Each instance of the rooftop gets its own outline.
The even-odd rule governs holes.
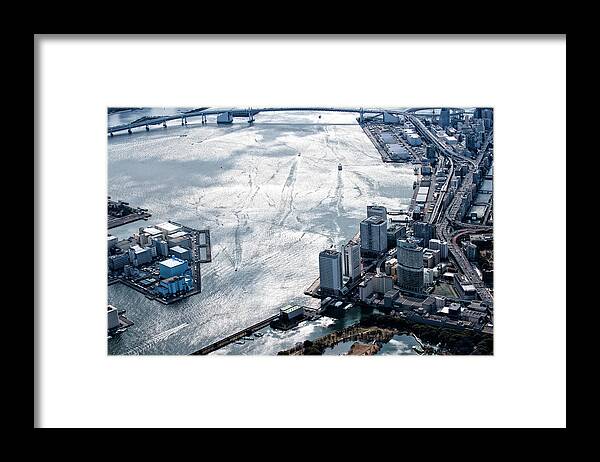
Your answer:
[[[369,223],[378,225],[386,222],[387,221],[382,218],[374,215],[375,216],[371,216],[363,220],[363,222],[367,222]]]
[[[172,268],[179,266],[186,263],[186,261],[173,257],[160,262],[159,265],[163,265],[167,267]]]
[[[155,227],[166,232],[169,233],[180,230],[181,228],[182,227],[169,222],[164,222],[157,225]]]
[[[186,249],[180,246],[175,246],[171,248],[171,251],[178,253],[184,253],[188,252],[188,249]]]
[[[156,235],[161,234],[161,231],[158,229],[154,227],[148,227],[143,229],[143,232],[150,235]]]
[[[170,234],[169,238],[176,238],[183,237],[188,235],[189,234],[184,231],[180,231]]]

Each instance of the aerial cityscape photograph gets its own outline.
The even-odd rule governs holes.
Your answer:
[[[454,442],[456,430],[566,428],[567,293],[566,288],[566,217],[566,34],[500,34],[198,34],[182,29],[179,34],[38,35],[34,39],[34,427],[109,429],[226,430],[250,430],[255,443],[256,430],[364,429],[381,439],[380,430],[448,430]],[[524,227],[536,237],[525,240]]]
[[[494,306],[493,299],[493,107],[215,107],[181,108],[109,107],[107,117],[108,159],[107,236],[107,347],[110,355],[493,355]]]

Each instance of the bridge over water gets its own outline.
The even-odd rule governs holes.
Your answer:
[[[148,130],[150,125],[162,125],[166,127],[166,122],[180,119],[182,125],[188,124],[186,119],[200,117],[202,123],[206,123],[206,117],[217,115],[217,123],[231,123],[234,118],[247,118],[249,122],[253,122],[255,114],[270,112],[326,112],[355,113],[359,115],[358,121],[362,122],[367,119],[382,116],[385,122],[387,116],[392,119],[404,114],[427,117],[431,114],[418,114],[419,111],[437,109],[439,108],[418,108],[396,109],[372,108],[358,108],[348,107],[344,108],[324,107],[275,107],[265,108],[204,108],[166,116],[151,116],[143,117],[132,122],[111,127],[108,127],[108,133],[112,134],[120,131],[130,131],[135,128],[144,127]],[[452,116],[463,113],[465,109],[457,108],[450,108]]]

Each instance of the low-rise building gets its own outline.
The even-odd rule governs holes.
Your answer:
[[[175,246],[169,249],[172,256],[178,258],[182,260],[190,260],[191,258],[191,252],[189,249],[178,246]]]
[[[119,327],[120,325],[118,314],[118,310],[113,306],[112,305],[108,305],[108,309],[107,313],[108,319],[108,331],[113,330]]]
[[[182,293],[189,292],[193,287],[193,282],[191,276],[185,275],[181,276],[175,276],[160,280],[159,284],[156,289],[160,294],[164,296],[171,295],[176,295]]]
[[[304,309],[302,306],[294,305],[287,305],[280,309],[280,319],[285,322],[291,321],[304,315]]]
[[[470,299],[475,299],[477,294],[476,290],[474,285],[468,281],[465,277],[459,274],[455,274],[454,279],[453,286],[457,292],[460,298],[469,300]]]
[[[107,240],[108,250],[112,249],[112,248],[116,247],[117,241],[118,243],[118,239],[116,236],[108,235]]]
[[[129,260],[132,265],[137,267],[141,265],[146,264],[152,261],[152,252],[150,247],[142,247],[138,245],[132,245],[129,250]]]
[[[123,269],[125,265],[129,263],[129,253],[122,253],[120,254],[112,255],[108,257],[108,266],[109,270],[113,271],[117,271]]]
[[[156,229],[160,230],[164,237],[165,237],[170,234],[174,233],[181,230],[183,228],[179,225],[176,225],[170,222],[164,222],[155,226]]]

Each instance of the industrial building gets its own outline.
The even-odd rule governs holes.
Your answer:
[[[387,220],[385,220],[379,216],[371,216],[361,221],[360,225],[361,253],[368,255],[372,255],[384,252],[387,250]]]
[[[175,246],[171,248],[170,249],[170,254],[174,257],[184,260],[190,260],[191,258],[191,252],[189,249],[181,247],[182,246]]]
[[[119,281],[153,299],[165,304],[173,303],[184,296],[199,293],[201,289],[200,263],[211,262],[209,229],[200,231],[171,222],[165,222],[154,226],[139,229],[132,237],[109,245],[108,256],[108,284]]]
[[[180,225],[176,225],[170,222],[164,222],[155,226],[156,229],[160,230],[165,237],[169,234],[174,233],[181,230],[181,226]]]
[[[132,265],[136,267],[141,265],[146,264],[152,261],[152,248],[148,247],[142,247],[138,245],[134,245],[129,248],[129,260]]]
[[[390,156],[391,160],[407,160],[410,158],[410,154],[406,148],[400,144],[396,143],[392,143],[390,144],[386,144],[386,149]]]
[[[193,289],[193,281],[191,275],[187,274],[182,276],[175,276],[160,280],[158,285],[156,288],[157,292],[164,296],[172,295],[176,295],[190,291]]]
[[[181,276],[189,270],[188,261],[173,257],[160,262],[159,263],[159,274],[161,278],[170,278],[174,276]]]
[[[165,240],[161,239],[157,239],[153,240],[153,242],[157,250],[157,255],[162,256],[168,256],[169,254],[169,249],[168,244]]]
[[[342,258],[342,254],[335,250],[330,249],[319,252],[319,269],[321,293],[326,293],[337,294],[341,291],[343,283]]]
[[[418,292],[422,291],[423,287],[423,248],[417,245],[413,240],[402,239],[398,241],[397,253],[398,267],[398,286],[403,289]]]
[[[123,268],[127,264],[129,263],[129,253],[122,253],[120,254],[112,255],[108,257],[108,266],[109,270],[113,271],[117,271]]]
[[[168,247],[173,247],[177,246],[182,247],[189,249],[191,248],[191,237],[189,234],[182,231],[178,231],[171,234],[167,236]]]

